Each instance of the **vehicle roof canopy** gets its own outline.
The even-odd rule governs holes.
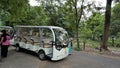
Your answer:
[[[50,29],[52,28],[55,29],[53,28],[58,29],[63,29],[63,28],[56,26],[14,26],[17,28],[50,28]]]
[[[11,28],[13,27],[7,26],[0,26],[0,28]]]

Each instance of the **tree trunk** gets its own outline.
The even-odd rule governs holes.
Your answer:
[[[77,31],[76,36],[77,34],[76,38],[77,36],[77,48],[80,49],[79,42],[79,34],[78,33],[79,25],[80,24],[76,25],[76,33]]]
[[[110,20],[111,14],[111,6],[112,0],[107,0],[106,8],[105,17],[104,32],[103,37],[103,41],[101,47],[102,49],[107,50],[108,50],[107,45],[108,38],[109,34]]]
[[[81,9],[80,8],[80,13],[78,13],[78,11],[77,4],[78,0],[72,0],[74,8],[75,8],[75,13],[76,19],[75,17],[76,21],[75,19],[76,25],[76,38],[77,44],[77,48],[80,49],[79,42],[79,25],[83,12],[83,6],[84,0],[82,0]],[[81,15],[78,15],[79,14]]]
[[[83,44],[83,50],[85,50],[86,45],[86,41],[84,39]]]

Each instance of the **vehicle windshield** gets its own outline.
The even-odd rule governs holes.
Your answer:
[[[67,45],[68,40],[68,36],[67,32],[63,29],[54,29],[55,37],[55,42],[58,44],[63,45]]]

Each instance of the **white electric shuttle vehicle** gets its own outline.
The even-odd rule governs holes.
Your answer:
[[[15,28],[16,34],[15,32],[16,36],[14,40],[14,41],[16,45],[16,49],[18,52],[21,48],[29,50],[34,52],[38,54],[38,57],[42,60],[46,59],[46,55],[48,57],[52,60],[59,60],[67,57],[69,53],[68,50],[69,52],[68,48],[69,50],[68,45],[69,47],[70,43],[67,31],[64,29],[60,27],[52,26],[16,26]]]

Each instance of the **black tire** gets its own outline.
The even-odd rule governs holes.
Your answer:
[[[41,50],[41,51],[38,52],[38,56],[40,60],[45,60],[46,58],[45,52]]]
[[[16,44],[16,49],[15,49],[18,53],[20,50],[19,44]]]

